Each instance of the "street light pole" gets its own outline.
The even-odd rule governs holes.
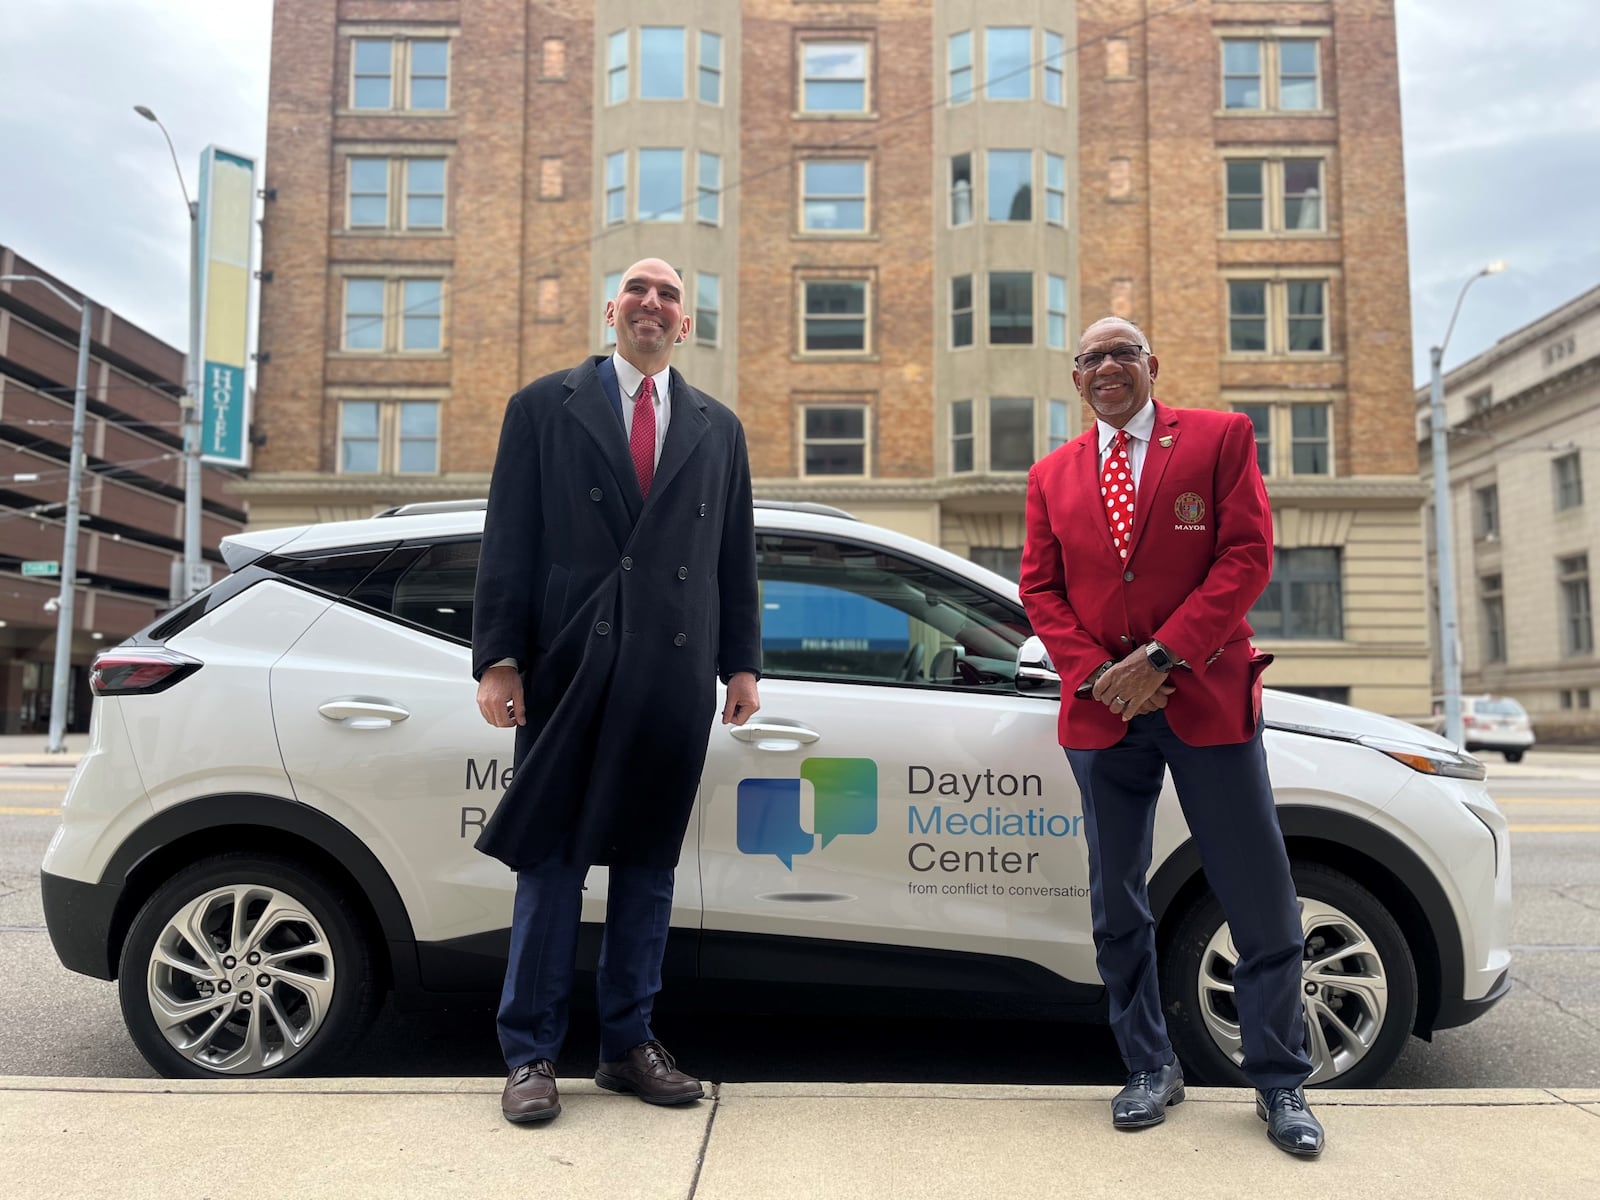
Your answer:
[[[1467,291],[1478,278],[1505,271],[1505,262],[1495,259],[1464,282],[1441,344],[1430,347],[1430,428],[1439,613],[1441,668],[1446,738],[1458,747],[1464,745],[1461,705],[1461,651],[1458,608],[1455,586],[1453,519],[1451,508],[1446,418],[1441,370],[1444,353]]]
[[[186,394],[182,410],[185,499],[182,575],[177,598],[184,601],[200,589],[200,576],[203,565],[201,546],[202,486],[202,438],[201,379],[203,350],[200,344],[200,235],[198,201],[190,199],[170,135],[164,125],[149,107],[137,104],[133,111],[160,128],[169,149],[190,220],[189,339],[185,371]]]
[[[29,275],[3,275],[0,282],[32,281],[43,285],[64,302],[80,311],[80,327],[69,465],[69,473],[57,614],[57,628],[51,692],[51,709],[47,753],[65,752],[64,736],[69,698],[71,647],[75,618],[75,598],[86,409],[86,396],[92,317],[91,305],[86,296],[80,301],[72,299],[44,277]]]

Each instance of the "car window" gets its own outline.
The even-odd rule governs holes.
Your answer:
[[[1522,717],[1526,715],[1525,710],[1516,700],[1505,698],[1475,700],[1473,705],[1475,713],[1482,714],[1512,717]]]
[[[758,541],[758,573],[761,585],[763,670],[767,676],[1002,691],[1015,691],[1016,652],[1030,633],[1023,616],[1010,605],[925,563],[848,542],[797,535],[763,535]]]
[[[413,623],[465,644],[470,644],[474,595],[480,540],[474,539],[405,546],[394,552],[387,561],[353,590],[347,599],[364,607]]]

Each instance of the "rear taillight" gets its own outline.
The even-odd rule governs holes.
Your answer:
[[[91,689],[96,696],[120,696],[153,694],[166,690],[203,666],[200,661],[164,648],[124,648],[104,652],[94,660],[90,678]]]

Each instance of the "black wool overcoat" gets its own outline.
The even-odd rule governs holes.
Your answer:
[[[715,708],[715,679],[760,670],[760,628],[750,476],[743,427],[730,409],[692,387],[673,369],[667,433],[648,499],[642,497],[621,422],[602,385],[598,357],[533,382],[509,400],[491,484],[476,589],[473,629],[473,677],[503,658],[516,658],[524,685],[526,724],[516,731],[514,776],[475,846],[516,869],[558,857],[573,863],[669,867],[676,865],[699,783]]]

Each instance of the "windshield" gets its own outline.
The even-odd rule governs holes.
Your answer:
[[[1522,717],[1526,715],[1525,710],[1516,700],[1506,698],[1480,699],[1474,703],[1474,711],[1479,714],[1515,717]]]

